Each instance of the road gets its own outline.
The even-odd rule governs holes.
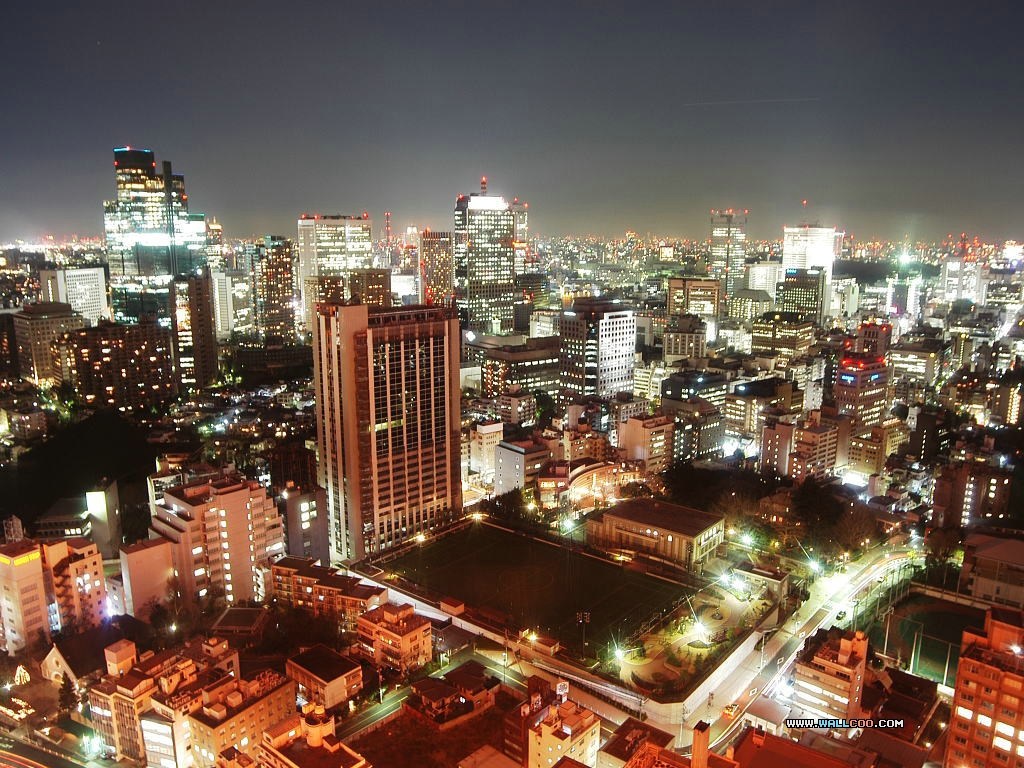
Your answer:
[[[810,589],[811,596],[797,612],[766,641],[763,653],[764,665],[760,649],[749,655],[717,690],[713,704],[698,707],[686,720],[683,726],[651,723],[677,735],[677,746],[687,750],[692,742],[692,728],[700,719],[711,722],[711,742],[713,746],[729,738],[741,727],[744,712],[760,695],[770,695],[779,680],[789,674],[789,669],[807,638],[821,627],[836,624],[836,614],[841,610],[851,611],[850,602],[876,587],[878,578],[913,557],[915,549],[901,546],[893,549],[886,547],[876,549],[858,562],[849,564],[846,574],[836,574],[830,577],[819,577]],[[722,706],[735,702],[739,709],[733,718],[722,715]]]
[[[73,762],[24,743],[7,735],[2,735],[0,739],[0,766],[15,768],[83,768],[84,763]]]

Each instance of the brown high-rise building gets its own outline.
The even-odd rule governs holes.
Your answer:
[[[441,307],[380,308],[336,303],[319,303],[314,331],[314,381],[316,389],[319,485],[327,490],[330,525],[331,558],[337,561],[356,560],[381,552],[451,522],[462,515],[460,452],[459,327],[452,309]]]
[[[291,240],[277,236],[269,235],[258,245],[252,268],[252,289],[255,330],[260,339],[290,342],[295,340],[296,310],[295,274],[297,264],[295,250]]]
[[[58,381],[71,387],[82,402],[92,406],[106,406],[136,410],[174,399],[178,390],[178,380],[173,366],[171,332],[151,320],[135,325],[124,325],[102,322],[96,327],[79,329],[65,333],[52,344],[53,366]]]
[[[172,329],[174,337],[175,360],[180,383],[183,389],[205,387],[216,379],[218,370],[216,337],[214,325],[212,280],[208,269],[204,269],[203,274],[177,278],[174,282],[172,293],[174,308],[172,316]]]
[[[454,294],[454,268],[451,232],[438,232],[426,230],[420,234],[420,254],[422,294],[424,303],[432,305],[446,305],[452,301]]]

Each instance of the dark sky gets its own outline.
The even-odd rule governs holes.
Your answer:
[[[230,237],[270,231],[293,235],[298,211],[394,213],[395,225],[449,227],[455,195],[476,189],[480,174],[488,174],[492,191],[530,201],[533,229],[542,234],[647,232],[707,237],[709,207],[749,207],[751,235],[766,238],[804,217],[799,200],[810,199],[809,216],[867,237],[935,237],[962,229],[989,238],[1024,238],[1024,2],[859,0],[688,2],[388,2],[99,2],[7,4],[0,30],[3,116],[0,120],[0,239],[102,231],[101,200],[113,194],[112,146],[147,146],[185,175],[193,209],[219,217]]]

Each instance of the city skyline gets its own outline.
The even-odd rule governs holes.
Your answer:
[[[113,9],[106,15],[71,9],[55,18],[24,7],[8,27],[14,34],[3,55],[22,80],[6,104],[12,114],[39,115],[58,107],[75,119],[8,121],[4,127],[6,188],[0,195],[0,239],[99,234],[103,225],[94,200],[110,196],[109,148],[126,144],[150,147],[189,177],[194,207],[218,218],[230,237],[292,232],[298,212],[395,211],[396,232],[411,224],[446,231],[455,197],[487,174],[495,193],[530,200],[534,233],[620,235],[627,229],[706,239],[710,208],[748,208],[751,239],[776,237],[783,226],[818,220],[864,239],[934,239],[963,230],[994,240],[1018,238],[1013,201],[1022,188],[1012,172],[1022,154],[1012,130],[1024,111],[1012,32],[1019,9],[977,15],[956,8],[866,5],[835,10],[794,2],[723,16],[717,9],[641,7],[599,16],[571,3],[548,8],[526,3],[509,10],[396,7],[385,13],[364,9],[302,11],[256,7],[246,18],[203,6],[201,15]],[[174,59],[145,48],[126,59],[118,41],[128,31],[173,41]],[[261,54],[260,39],[276,53]]]

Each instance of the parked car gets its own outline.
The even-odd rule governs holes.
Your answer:
[[[722,711],[723,716],[731,718],[735,716],[738,710],[738,704],[733,703],[724,707]]]

